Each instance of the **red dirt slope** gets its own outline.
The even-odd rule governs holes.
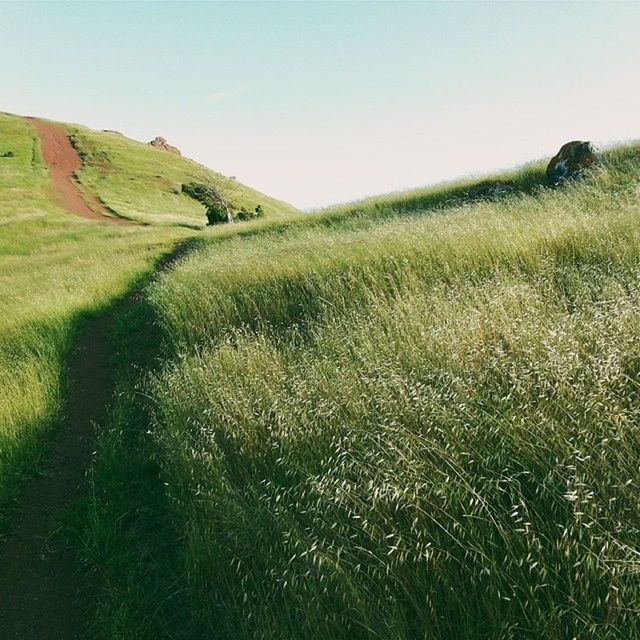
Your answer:
[[[72,146],[64,129],[57,125],[33,118],[29,118],[40,138],[43,159],[49,170],[52,184],[52,193],[56,202],[74,214],[93,220],[109,221],[120,224],[129,224],[124,219],[108,215],[102,205],[93,194],[86,194],[86,198],[91,200],[91,208],[82,196],[78,185],[74,179],[74,172],[80,169],[82,165],[80,157]]]

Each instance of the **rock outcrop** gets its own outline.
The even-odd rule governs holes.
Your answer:
[[[579,178],[583,175],[585,171],[601,165],[601,161],[598,156],[596,147],[590,142],[586,141],[573,141],[563,145],[557,155],[552,158],[546,170],[546,174],[549,185],[556,186],[561,184],[566,181]]]
[[[173,146],[168,143],[163,137],[158,136],[148,144],[154,147],[177,155],[181,155],[180,150]]]

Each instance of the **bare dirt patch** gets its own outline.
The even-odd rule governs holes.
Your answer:
[[[43,159],[50,172],[52,187],[52,195],[56,202],[71,212],[84,218],[103,221],[107,220],[119,224],[130,224],[125,219],[109,215],[105,208],[94,194],[85,189],[81,189],[74,177],[75,172],[81,168],[82,164],[80,157],[71,144],[65,131],[61,126],[33,118],[28,118],[40,137]]]

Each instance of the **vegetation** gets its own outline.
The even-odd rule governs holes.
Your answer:
[[[58,422],[65,383],[65,362],[77,328],[86,316],[101,312],[151,270],[157,257],[168,250],[174,240],[185,235],[184,231],[173,229],[131,228],[84,220],[71,215],[54,204],[49,197],[49,178],[41,159],[38,138],[30,124],[21,118],[0,114],[0,138],[14,149],[15,158],[9,163],[0,163],[0,299],[3,305],[0,320],[0,505],[4,505],[8,496],[16,487],[20,474],[32,469],[43,446],[43,436]]]
[[[182,192],[200,202],[206,208],[207,225],[213,225],[223,223],[233,223],[232,205],[227,200],[215,187],[196,183],[188,183],[182,185]]]
[[[510,174],[379,197],[305,215],[181,159],[115,135],[69,126],[85,165],[79,176],[115,213],[149,224],[124,227],[75,218],[53,204],[36,134],[24,119],[0,114],[0,136],[14,156],[0,165],[0,500],[4,506],[23,474],[33,468],[49,432],[59,422],[66,382],[65,363],[79,325],[140,283],[169,245],[193,234],[174,225],[200,225],[204,205],[181,193],[183,184],[209,185],[244,218],[268,210],[263,219],[216,227],[201,235],[201,248],[150,285],[142,301],[126,310],[113,343],[121,382],[91,476],[91,493],[82,513],[83,556],[101,580],[96,631],[100,638],[387,638],[579,638],[616,639],[640,637],[639,543],[640,251],[640,147],[624,147],[608,152],[608,169],[558,191],[543,189],[543,165],[534,164]],[[509,183],[510,195],[478,197],[493,179]]]
[[[206,210],[207,224],[211,226],[223,223],[231,223],[236,220],[241,221],[246,221],[263,217],[264,213],[263,207],[259,203],[252,212],[243,206],[238,209],[222,195],[222,193],[212,185],[208,185],[196,183],[188,183],[182,185],[182,192],[204,205]]]
[[[100,457],[86,547],[97,569],[110,575],[100,618],[104,637],[331,638],[626,638],[639,636],[638,504],[639,280],[640,149],[632,146],[609,153],[609,170],[557,192],[536,188],[539,166],[519,173],[530,185],[499,201],[467,203],[458,197],[468,183],[356,203],[282,225],[266,221],[208,233],[209,243],[152,286],[147,300],[164,333],[161,367],[144,376],[123,372],[123,388],[139,387],[121,396]],[[130,423],[153,465],[145,485],[153,504],[162,504],[163,527],[130,516],[140,503],[123,501],[113,485],[141,487],[139,465],[124,465]],[[172,570],[150,570],[150,550],[162,551]],[[144,575],[145,590],[131,588]],[[141,437],[140,423],[151,426]]]
[[[107,207],[119,216],[142,223],[156,225],[176,225],[201,228],[205,219],[205,210],[202,204],[182,193],[182,184],[196,183],[213,186],[219,194],[239,208],[243,207],[251,209],[260,203],[274,220],[287,218],[297,213],[295,208],[258,192],[230,178],[225,177],[183,157],[154,148],[149,145],[136,142],[114,132],[99,132],[75,125],[66,125],[74,145],[83,159],[83,167],[78,176],[81,182],[92,190]]]
[[[236,216],[237,220],[242,221],[246,221],[261,218],[266,214],[262,206],[263,205],[257,205],[253,210],[249,210],[243,207],[236,212]]]

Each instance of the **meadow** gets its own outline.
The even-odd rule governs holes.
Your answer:
[[[50,198],[48,174],[42,163],[38,138],[31,126],[21,118],[0,114],[0,153],[12,152],[13,156],[0,158],[0,418],[0,505],[4,505],[22,481],[21,475],[36,470],[39,455],[45,450],[46,434],[53,432],[60,421],[66,380],[66,362],[78,328],[90,317],[102,313],[152,271],[158,257],[169,250],[173,243],[188,232],[177,229],[131,228],[80,219],[59,208]]]
[[[85,537],[88,560],[107,578],[99,610],[98,637],[332,638],[630,638],[639,636],[638,528],[639,378],[640,150],[628,146],[607,153],[608,169],[561,190],[538,189],[540,166],[524,170],[526,187],[499,201],[466,203],[451,197],[459,185],[356,203],[284,225],[262,222],[209,232],[206,244],[150,286],[145,311],[159,323],[160,362],[134,374],[121,367],[121,393],[98,457]],[[144,494],[163,510],[161,527],[144,506]],[[145,472],[131,462],[133,448],[149,462]],[[115,489],[136,486],[124,499]]]

